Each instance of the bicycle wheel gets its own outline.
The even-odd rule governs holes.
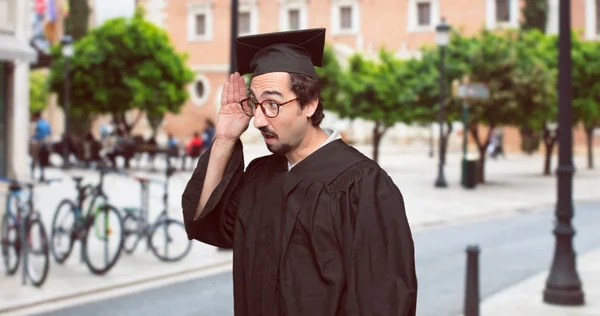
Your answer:
[[[13,275],[17,271],[20,261],[19,232],[18,228],[13,222],[11,217],[9,213],[5,213],[2,219],[1,234],[1,248],[3,260],[7,275]]]
[[[188,239],[184,224],[180,221],[172,219],[166,219],[161,221],[154,226],[150,236],[150,246],[154,255],[162,261],[169,262],[175,262],[180,260],[188,254],[193,243]]]
[[[135,250],[141,238],[137,230],[138,224],[138,220],[136,216],[132,213],[128,213],[123,219],[124,237],[123,248],[124,252],[128,254],[132,254]]]
[[[47,236],[45,228],[42,222],[37,218],[28,221],[26,234],[27,244],[26,261],[27,265],[26,268],[27,274],[33,285],[40,287],[45,281],[48,274],[50,257]]]
[[[77,217],[75,213],[76,206],[72,201],[65,199],[59,203],[54,215],[51,228],[51,235],[50,240],[52,254],[56,262],[60,264],[64,263],[71,254],[76,237],[76,232],[74,231],[76,226]]]
[[[84,257],[86,264],[93,274],[102,275],[109,271],[115,264],[119,258],[123,247],[123,221],[119,212],[114,206],[106,204],[92,211],[88,218],[88,222],[87,229],[84,240]]]

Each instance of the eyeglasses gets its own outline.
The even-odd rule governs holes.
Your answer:
[[[272,118],[276,117],[278,115],[280,106],[290,103],[297,100],[298,98],[293,99],[282,103],[278,103],[277,101],[271,100],[265,100],[261,102],[256,101],[251,98],[246,98],[239,102],[245,114],[250,117],[253,117],[256,109],[259,105],[262,109],[262,111],[267,117]]]

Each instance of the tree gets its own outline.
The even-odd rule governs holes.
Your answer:
[[[594,130],[600,126],[600,42],[594,41],[583,41],[574,35],[573,38],[573,96],[574,120],[582,123],[585,131],[587,140],[588,168],[592,170],[594,166],[593,157],[593,140]]]
[[[410,112],[417,98],[412,87],[417,78],[408,61],[397,60],[391,53],[381,48],[378,60],[370,60],[358,53],[349,57],[347,68],[342,68],[336,59],[330,47],[325,50],[323,67],[318,72],[322,86],[322,97],[327,109],[337,113],[340,117],[349,119],[362,118],[374,122],[373,137],[373,160],[378,162],[379,152],[379,146],[382,138],[390,127],[399,122],[410,122],[411,118]]]
[[[30,102],[29,109],[31,114],[42,112],[47,106],[49,94],[48,75],[46,70],[36,70],[29,73]]]
[[[138,8],[133,18],[117,18],[106,21],[103,25],[91,31],[74,44],[75,53],[70,62],[71,101],[73,110],[91,114],[111,114],[116,127],[128,134],[145,113],[151,115],[169,112],[177,113],[188,97],[186,86],[193,81],[193,73],[185,64],[186,57],[175,52],[165,31],[144,19],[143,9]],[[54,47],[52,51],[54,61],[51,67],[51,89],[59,94],[59,104],[63,104],[64,60],[60,53],[60,47]],[[125,114],[132,109],[138,109],[138,115],[130,122]]]
[[[456,59],[462,60],[461,64],[469,64],[471,82],[478,82],[486,84],[490,92],[489,98],[485,100],[474,100],[469,103],[469,115],[471,119],[469,123],[469,130],[478,148],[479,155],[478,171],[477,175],[479,184],[485,182],[485,164],[486,150],[490,143],[492,133],[496,127],[514,124],[518,109],[513,97],[514,81],[514,71],[516,67],[514,46],[515,38],[514,33],[507,31],[503,33],[495,33],[488,30],[483,30],[472,38],[463,39],[465,47],[460,51],[456,51]],[[485,124],[488,128],[488,134],[481,140],[479,124]]]
[[[539,138],[538,132],[542,132],[545,150],[544,175],[550,175],[552,151],[557,141],[556,132],[549,129],[548,123],[556,120],[558,108],[557,103],[557,52],[556,48],[557,42],[557,37],[547,35],[535,28],[528,31],[519,31],[517,40],[515,44],[516,54],[516,66],[513,79],[514,83],[514,96],[520,110],[517,116],[517,123],[521,128],[522,142],[532,141]]]
[[[522,9],[523,19],[521,25],[521,29],[525,30],[536,29],[544,33],[546,29],[547,20],[548,4],[548,0],[525,0],[525,4]]]
[[[89,5],[87,0],[68,0],[69,8],[69,15],[65,19],[64,23],[65,29],[65,34],[68,34],[72,36],[73,40],[77,41],[83,37],[87,34],[88,30],[90,11]]]

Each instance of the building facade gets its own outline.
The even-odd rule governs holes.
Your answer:
[[[29,132],[28,128],[29,114],[29,66],[37,61],[37,53],[29,44],[31,30],[29,5],[26,1],[16,0],[0,0],[0,177],[26,177],[29,169],[27,165],[28,159],[28,146]]]
[[[452,27],[462,29],[465,34],[473,34],[483,28],[492,29],[515,28],[519,26],[523,1],[518,0],[291,0],[240,0],[238,26],[240,35],[318,27],[327,27],[327,42],[333,45],[336,53],[341,59],[359,51],[374,56],[381,46],[392,50],[400,57],[415,56],[422,45],[435,45],[435,27],[443,16]],[[189,138],[195,131],[203,129],[205,118],[215,118],[219,108],[221,87],[226,79],[229,71],[230,28],[230,0],[138,0],[138,4],[146,7],[148,19],[167,30],[177,50],[189,53],[189,65],[196,73],[195,82],[189,86],[190,98],[179,115],[167,115],[162,128],[180,138]],[[600,39],[600,0],[572,0],[572,27],[584,32],[586,39]],[[369,141],[372,128],[369,122],[338,120],[332,113],[327,113],[323,125],[336,127],[355,141]],[[401,123],[386,137],[389,141],[423,137],[428,138],[429,129],[408,128]],[[558,33],[558,10],[559,0],[549,0],[549,13],[547,32]],[[250,127],[244,138],[259,139],[260,134]],[[517,131],[507,131],[507,142],[512,137],[518,137]],[[459,124],[455,130],[462,129]]]

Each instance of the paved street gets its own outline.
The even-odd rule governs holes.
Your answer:
[[[419,285],[419,298],[418,315],[433,316],[457,315],[461,312],[464,299],[465,255],[465,247],[473,242],[480,245],[481,297],[484,299],[549,267],[554,245],[554,240],[551,233],[554,218],[553,209],[539,211],[533,211],[522,215],[478,222],[427,229],[415,234],[415,238]],[[126,296],[69,308],[42,315],[164,315],[168,314],[187,315],[232,315],[232,285],[230,272],[209,277],[191,280]],[[582,203],[576,205],[575,224],[577,228],[575,243],[576,250],[580,255],[600,247],[600,237],[597,233],[597,229],[600,225],[600,203]],[[495,304],[496,314],[501,315],[498,310],[502,305]],[[538,293],[541,297],[541,289],[537,289]]]

